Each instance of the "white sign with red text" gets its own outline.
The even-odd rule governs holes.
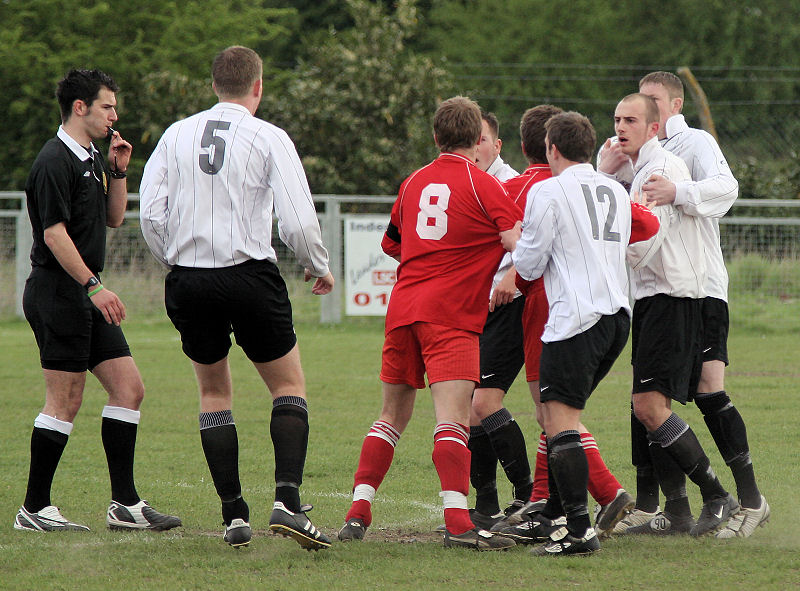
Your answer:
[[[381,248],[381,242],[389,221],[389,215],[354,215],[344,215],[344,250],[345,254],[346,314],[356,316],[382,316],[386,314],[387,307],[396,278],[397,261],[385,254]]]

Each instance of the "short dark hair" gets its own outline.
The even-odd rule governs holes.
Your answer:
[[[495,139],[499,138],[499,122],[495,114],[481,109],[481,118],[486,121]]]
[[[589,119],[578,112],[571,111],[561,113],[553,116],[544,124],[550,144],[557,146],[560,153],[568,160],[581,163],[590,162],[594,154],[596,143],[596,132]]]
[[[74,101],[81,100],[89,107],[97,99],[100,89],[104,87],[115,93],[120,89],[111,76],[97,69],[90,70],[84,69],[72,69],[59,81],[56,91],[56,96],[61,112],[62,121],[67,121],[71,114]]]
[[[433,128],[437,144],[441,151],[451,151],[455,149],[475,147],[480,140],[482,128],[482,121],[480,109],[476,103],[467,97],[455,96],[442,102],[438,107],[434,115]]]
[[[648,83],[663,85],[667,91],[670,99],[679,98],[684,99],[684,88],[681,79],[676,75],[672,73],[664,71],[655,71],[644,76],[639,82],[639,88]]]
[[[220,52],[215,58],[212,65],[212,77],[217,95],[221,97],[232,98],[242,97],[251,89],[254,83],[262,77],[263,71],[262,61],[258,54],[251,49],[241,46],[231,46]]]
[[[531,164],[547,164],[545,138],[546,133],[545,124],[551,117],[562,112],[562,108],[547,104],[542,104],[526,110],[521,119],[520,124],[520,135],[524,154]]]
[[[660,122],[660,115],[657,103],[652,97],[641,93],[633,93],[625,96],[620,102],[628,102],[639,99],[643,100],[645,105],[645,122],[648,124],[655,122]]]

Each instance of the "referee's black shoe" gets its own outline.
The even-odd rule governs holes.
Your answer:
[[[317,550],[330,547],[331,541],[313,525],[305,514],[312,509],[312,505],[303,505],[300,511],[296,513],[289,510],[282,502],[276,501],[273,506],[273,511],[270,518],[270,529],[274,532],[285,536],[291,537],[307,550]]]

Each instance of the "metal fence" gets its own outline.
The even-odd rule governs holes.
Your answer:
[[[788,299],[800,299],[800,200],[739,199],[727,216],[721,219],[721,240],[730,275],[731,293]],[[108,232],[106,269],[103,274],[104,281],[120,295],[131,313],[137,315],[163,314],[163,278],[166,271],[150,254],[141,235],[138,218],[138,194],[130,194],[129,210],[124,225]],[[31,232],[22,192],[0,192],[0,319],[21,316],[21,295],[30,267]],[[341,215],[347,213],[388,213],[395,197],[316,195],[315,199],[326,245],[330,252],[332,272],[337,279],[343,278],[343,229]],[[282,272],[289,286],[296,318],[300,321],[341,322],[344,306],[343,280],[332,295],[321,297],[311,296],[310,285],[302,283],[302,270],[295,262],[292,254],[274,233],[274,245]]]

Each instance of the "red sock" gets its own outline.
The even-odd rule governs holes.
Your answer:
[[[601,505],[606,505],[613,501],[618,491],[622,487],[619,482],[609,470],[601,457],[596,441],[590,433],[585,432],[581,434],[581,441],[587,460],[589,468],[588,485],[588,491],[597,502]]]
[[[369,526],[372,520],[371,507],[375,492],[383,480],[391,465],[395,447],[399,438],[400,434],[392,425],[384,421],[376,421],[371,427],[362,445],[358,466],[354,479],[354,499],[345,519],[357,518],[363,520],[365,526]]]
[[[434,445],[432,459],[440,479],[444,509],[444,515],[446,528],[451,534],[458,535],[475,528],[470,518],[467,507],[467,495],[469,487],[470,459],[470,453],[467,447],[469,432],[467,427],[458,423],[441,423],[436,426],[434,434]]]
[[[530,498],[530,502],[535,502],[549,497],[548,471],[547,452],[547,441],[545,433],[542,431],[538,445],[535,465],[533,489]]]

